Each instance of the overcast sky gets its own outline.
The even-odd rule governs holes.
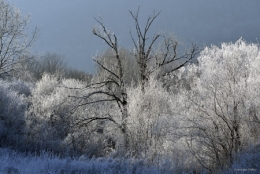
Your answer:
[[[128,10],[135,11],[140,5],[140,18],[144,21],[154,10],[162,12],[153,25],[153,30],[172,32],[177,38],[183,42],[190,40],[203,46],[214,44],[218,45],[222,42],[226,42],[235,41],[242,37],[249,42],[257,42],[257,38],[260,39],[260,0],[9,0],[9,2],[19,8],[23,15],[31,14],[31,22],[29,28],[32,32],[33,27],[38,27],[40,31],[38,38],[33,49],[34,53],[40,54],[48,52],[64,55],[69,65],[75,68],[89,72],[94,72],[94,64],[91,58],[98,53],[108,48],[103,42],[92,34],[92,27],[97,24],[93,17],[102,16],[107,27],[114,31],[118,37],[122,46],[128,49],[133,48],[129,34],[129,28],[134,29],[133,22]]]

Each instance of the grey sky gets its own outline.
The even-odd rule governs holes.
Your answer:
[[[140,5],[140,18],[144,20],[155,11],[161,11],[160,15],[155,22],[153,28],[155,30],[172,32],[179,39],[184,42],[189,39],[195,42],[200,42],[201,46],[213,44],[219,44],[223,42],[235,41],[241,37],[250,42],[257,42],[256,38],[260,37],[260,0],[9,0],[9,2],[19,8],[22,14],[31,14],[31,19],[30,28],[37,27],[41,29],[33,51],[37,53],[54,52],[58,54],[64,55],[69,65],[75,68],[89,72],[94,72],[94,64],[91,59],[98,51],[101,52],[107,48],[103,42],[92,34],[92,28],[96,23],[93,17],[102,16],[107,27],[116,33],[119,38],[121,45],[128,49],[132,49],[131,39],[129,35],[129,27],[133,28],[133,22],[128,10],[136,11]]]

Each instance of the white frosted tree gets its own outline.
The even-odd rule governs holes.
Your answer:
[[[220,47],[214,46],[205,48],[201,53],[198,59],[198,65],[191,65],[186,69],[187,77],[191,76],[195,77],[193,82],[189,82],[191,86],[190,90],[182,90],[180,95],[182,95],[181,99],[184,107],[183,113],[187,119],[184,126],[187,130],[189,135],[186,140],[189,148],[192,153],[197,159],[201,165],[210,170],[222,168],[231,165],[236,157],[236,154],[249,144],[259,140],[255,137],[259,136],[259,128],[255,128],[257,123],[259,127],[259,111],[257,108],[259,101],[259,95],[260,73],[259,69],[260,65],[260,53],[259,46],[255,44],[249,44],[241,39],[234,43],[222,43]],[[252,137],[253,128],[256,135]],[[197,78],[193,74],[198,74]]]
[[[29,16],[22,16],[19,10],[4,0],[0,0],[0,56],[0,76],[3,76],[9,73],[14,70],[15,70],[15,64],[18,62],[19,58],[24,57],[29,54],[29,49],[31,48],[32,44],[35,39],[35,36],[37,32],[37,29],[35,29],[30,37],[26,34],[27,27],[29,22]]]

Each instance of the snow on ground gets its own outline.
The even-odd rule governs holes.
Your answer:
[[[92,159],[88,159],[84,157],[81,157],[77,159],[67,158],[60,158],[51,154],[47,152],[43,152],[38,156],[34,154],[27,154],[18,153],[12,150],[8,149],[0,149],[0,173],[25,174],[52,174],[56,173],[61,174],[74,173],[72,174],[85,173],[95,173],[104,174],[102,173],[111,174],[124,173],[128,174],[137,173],[144,173],[155,174],[160,173],[159,170],[154,167],[148,167],[144,165],[142,161],[138,160],[130,159],[126,159],[124,160],[107,158],[107,159],[102,158]]]

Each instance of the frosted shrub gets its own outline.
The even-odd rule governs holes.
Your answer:
[[[172,121],[171,116],[172,111],[169,105],[169,96],[165,90],[160,86],[162,86],[160,82],[152,78],[146,88],[145,92],[142,91],[141,86],[139,86],[136,88],[131,88],[128,90],[129,100],[129,112],[130,114],[128,122],[129,122],[130,138],[131,149],[130,153],[138,157],[143,157],[150,160],[150,162],[157,162],[155,161],[165,150],[164,145],[168,133],[171,126],[174,126],[170,122]]]
[[[26,92],[21,88],[26,88],[25,85],[19,82],[9,83],[4,81],[0,81],[0,142],[1,146],[9,146],[17,148],[23,143],[24,135],[26,129],[25,118],[25,113],[27,109],[27,104],[25,99],[24,96],[18,94],[21,92],[21,93]],[[14,91],[14,87],[16,83],[20,83],[23,87],[17,87]]]
[[[61,88],[61,84],[58,80],[58,77],[46,74],[44,74],[41,80],[37,82],[33,91],[31,99],[32,104],[29,109],[27,115],[28,115],[27,120],[28,127],[30,131],[28,134],[28,138],[31,143],[35,143],[36,149],[43,148],[48,146],[50,149],[54,149],[59,148],[60,141],[65,138],[68,133],[68,128],[69,124],[67,119],[69,115],[68,110],[70,108],[66,108],[63,104],[67,97],[68,97],[68,93],[64,92],[64,89]],[[40,145],[41,147],[36,147]]]
[[[40,95],[51,95],[55,88],[59,85],[58,79],[59,78],[53,75],[44,74],[42,77],[42,79],[37,82],[36,85],[35,90],[34,88],[34,93]]]
[[[9,89],[16,92],[20,95],[25,95],[23,96],[28,97],[32,94],[31,93],[33,86],[31,83],[27,83],[23,81],[19,80],[15,80],[15,81],[10,82],[9,87]]]
[[[60,79],[56,76],[45,74],[41,80],[37,82],[33,91],[32,92],[31,103],[32,103],[27,114],[27,123],[29,131],[28,134],[28,140],[31,144],[31,149],[37,149],[35,150],[45,149],[65,155],[76,155],[84,152],[90,154],[95,151],[98,153],[97,148],[103,149],[97,145],[101,139],[99,135],[95,135],[94,126],[96,125],[84,125],[84,121],[80,121],[89,117],[96,112],[95,109],[83,105],[79,108],[78,106],[85,102],[76,97],[87,95],[85,90],[81,90],[87,85],[84,82],[72,79]]]

